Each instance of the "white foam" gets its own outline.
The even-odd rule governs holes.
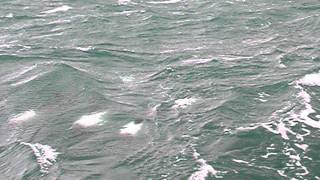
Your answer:
[[[288,134],[287,136],[287,132],[291,132],[290,131],[285,125],[283,122],[281,122],[277,125],[277,129],[278,133],[282,136],[281,137],[287,140],[289,139]]]
[[[196,102],[197,99],[191,97],[189,98],[179,99],[175,100],[175,104],[171,107],[175,109],[180,108],[185,108],[190,105],[191,105],[195,102]]]
[[[192,65],[203,64],[208,63],[212,61],[212,59],[190,59],[182,61],[182,64],[185,65]]]
[[[250,164],[249,162],[243,160],[233,159],[231,160],[237,163]]]
[[[298,80],[298,84],[300,84],[310,86],[320,86],[320,73],[316,73],[312,74],[309,74],[304,76],[302,79]]]
[[[34,154],[37,159],[37,163],[39,164],[40,168],[40,172],[44,173],[48,173],[49,171],[49,167],[53,165],[56,161],[56,159],[60,153],[55,150],[57,149],[54,149],[48,145],[43,145],[38,143],[34,144],[22,142],[20,143],[23,145],[29,146],[32,150]]]
[[[279,62],[279,68],[283,69],[286,68],[288,67],[281,62]]]
[[[130,76],[120,76],[120,79],[125,83],[133,82],[135,79],[133,76],[129,75]]]
[[[257,129],[257,128],[261,126],[259,125],[255,126],[243,127],[241,127],[236,128],[236,130],[241,131],[245,131]]]
[[[205,160],[201,159],[198,159],[197,161],[200,165],[200,166],[199,170],[192,174],[189,178],[189,180],[205,180],[206,177],[210,174],[214,176],[216,176],[218,172],[219,171],[217,171],[211,166],[207,164]]]
[[[277,170],[277,172],[280,176],[284,177],[288,177],[285,173],[285,171],[283,170]]]
[[[86,52],[93,49],[93,47],[91,46],[87,46],[89,47],[78,47],[75,49]]]
[[[299,144],[295,143],[295,147],[296,146],[304,151],[306,151],[309,146],[306,144]]]
[[[46,11],[42,12],[42,13],[49,14],[59,12],[64,12],[69,10],[73,8],[72,7],[65,5],[59,7]]]
[[[152,1],[147,3],[156,4],[168,4],[177,3],[181,1],[182,0],[169,0],[165,1]]]
[[[298,97],[300,97],[305,107],[299,114],[294,114],[293,117],[295,117],[296,120],[314,128],[320,128],[320,121],[317,121],[310,118],[309,115],[316,112],[313,108],[311,104],[310,105],[311,100],[311,96],[304,90],[302,86],[298,85],[301,84],[308,85],[312,86],[317,85],[317,81],[312,78],[304,78],[308,76],[307,74],[306,76],[298,81],[295,87],[301,91],[298,93]],[[313,79],[313,81],[309,81],[311,79]],[[308,79],[310,79],[309,80],[305,80]]]
[[[134,135],[138,133],[142,127],[143,123],[136,123],[133,121],[123,126],[121,130],[120,128],[120,134],[127,135]]]
[[[4,16],[7,18],[12,18],[13,17],[13,13],[8,13],[8,14]]]
[[[36,114],[34,110],[30,110],[26,111],[20,114],[16,115],[12,118],[9,121],[10,124],[18,124],[26,121],[34,117]]]
[[[279,153],[267,153],[267,154],[260,156],[263,158],[267,158],[272,155],[277,155]]]
[[[201,158],[200,159],[200,154],[194,149],[193,157],[197,160],[195,161],[201,166],[197,169],[199,170],[195,172],[189,177],[189,180],[204,180],[210,175],[215,176],[217,178],[221,178],[221,176],[218,176],[219,171],[215,170],[211,165],[207,164],[205,160]]]
[[[295,169],[300,171],[298,172],[300,173],[294,173],[301,178],[309,173],[308,169],[301,163],[301,159],[300,154],[298,154],[294,148],[290,147],[285,147],[283,151],[284,155],[286,155],[289,159],[288,163],[286,163],[287,167],[292,167],[290,168]],[[303,170],[305,172],[301,172],[300,170]]]
[[[101,124],[103,121],[103,116],[107,113],[105,112],[98,112],[100,113],[96,113],[82,116],[80,119],[73,123],[74,126],[79,126],[85,128],[93,126],[101,125]]]

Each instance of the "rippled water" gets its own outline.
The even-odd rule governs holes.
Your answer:
[[[225,1],[193,0],[149,0],[71,1],[65,0],[47,1],[5,0],[0,2],[0,171],[1,179],[57,179],[61,180],[80,179],[181,179],[197,180],[208,179],[320,179],[320,130],[320,4],[319,0],[296,1],[236,0]]]

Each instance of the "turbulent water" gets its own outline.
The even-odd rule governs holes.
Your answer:
[[[197,180],[212,179],[249,180],[272,179],[320,179],[320,0],[285,1],[275,0],[130,0],[84,1],[58,0],[52,1],[2,0],[0,6],[0,179],[16,180],[51,179],[63,180],[84,179],[122,180],[126,179],[167,180],[176,179]]]

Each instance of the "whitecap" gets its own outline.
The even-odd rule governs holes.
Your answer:
[[[218,171],[217,171],[211,166],[207,164],[205,160],[201,159],[197,160],[197,161],[200,165],[200,166],[199,170],[192,174],[189,178],[189,180],[205,180],[206,177],[210,174],[215,176],[216,174],[217,176]]]
[[[37,160],[37,162],[40,167],[40,172],[44,173],[48,173],[49,171],[49,167],[53,165],[53,163],[55,163],[57,158],[60,153],[56,151],[57,150],[53,148],[48,145],[44,145],[37,143],[33,144],[29,143],[21,142],[22,146],[23,145],[29,146],[32,150]]]
[[[310,86],[320,86],[320,73],[312,73],[314,74],[310,74],[306,75],[301,79],[296,82],[299,84]]]
[[[94,48],[91,46],[87,46],[89,47],[78,47],[75,49],[86,52],[91,50]]]
[[[134,135],[138,133],[142,127],[143,123],[135,123],[134,121],[132,122],[131,122],[123,126],[121,130],[120,128],[120,134],[129,135]]]
[[[196,102],[197,99],[196,99],[192,97],[188,98],[180,99],[175,100],[175,104],[171,107],[175,109],[180,108],[185,108],[190,105],[191,105],[195,102]]]
[[[42,12],[42,13],[49,14],[59,12],[64,12],[69,10],[73,8],[72,7],[65,5],[58,7],[53,9]]]
[[[301,98],[303,103],[305,107],[299,114],[294,114],[293,116],[296,120],[306,124],[306,125],[310,126],[314,128],[320,128],[320,121],[317,121],[310,118],[309,115],[316,112],[313,108],[311,104],[310,105],[311,100],[311,96],[304,90],[302,86],[299,85],[299,83],[301,84],[313,86],[316,85],[318,85],[318,83],[316,79],[314,79],[314,76],[310,76],[306,75],[306,76],[298,81],[295,87],[300,90],[300,91],[297,96]]]
[[[89,127],[94,126],[100,125],[103,121],[103,116],[107,113],[105,112],[98,112],[100,113],[95,113],[87,115],[82,116],[80,119],[73,123],[73,126],[77,126],[85,128]]]
[[[13,13],[8,13],[8,14],[4,16],[7,18],[12,18],[13,17]]]
[[[187,179],[192,180],[204,180],[210,175],[215,176],[216,178],[220,178],[222,177],[217,174],[221,172],[216,170],[210,165],[208,164],[207,163],[204,159],[200,158],[200,154],[194,149],[194,151],[193,156],[196,161],[200,166],[199,165],[198,171],[195,172]]]
[[[9,119],[9,123],[12,124],[16,124],[24,122],[34,117],[36,114],[34,110],[29,110],[27,111],[26,111],[17,115],[16,114],[13,118]]]
[[[125,83],[127,83],[132,82],[136,79],[131,75],[127,76],[120,76],[120,79]]]
[[[283,69],[288,67],[281,62],[279,64],[279,68]]]

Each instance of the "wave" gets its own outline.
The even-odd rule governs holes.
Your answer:
[[[37,162],[40,168],[40,172],[45,174],[49,173],[49,168],[55,163],[57,158],[60,153],[56,151],[57,150],[48,145],[44,145],[37,143],[34,144],[23,142],[20,143],[23,145],[29,146],[32,150],[37,160]]]
[[[189,106],[196,102],[198,100],[195,98],[192,97],[188,98],[174,100],[176,101],[173,103],[175,103],[172,107],[173,109],[182,108],[182,109],[187,107],[188,106]]]
[[[94,113],[87,115],[82,116],[80,119],[73,123],[73,126],[85,128],[95,126],[101,125],[102,124],[104,120],[103,117],[106,113],[107,112],[100,112],[98,113]]]
[[[251,131],[261,127],[268,131],[281,137],[284,141],[282,147],[282,153],[287,159],[286,165],[283,169],[278,169],[277,172],[280,176],[287,177],[291,177],[304,178],[310,174],[309,170],[304,161],[309,158],[306,153],[308,151],[309,145],[304,140],[310,135],[313,129],[320,129],[320,121],[314,119],[309,116],[317,111],[311,105],[312,98],[305,86],[313,87],[316,86],[320,86],[320,73],[311,73],[313,74],[308,74],[290,84],[297,90],[296,99],[297,103],[290,101],[282,108],[274,112],[271,116],[268,122],[252,124],[250,127],[240,127],[236,129],[239,131]],[[271,156],[279,156],[277,152],[271,152],[277,150],[273,147],[268,149],[267,150],[267,154],[260,156],[267,159]],[[294,173],[288,172],[289,167]]]
[[[10,81],[16,79],[29,72],[35,69],[36,67],[37,69],[37,64],[34,64],[34,65],[27,67],[25,67],[12,74],[7,75],[5,76],[3,81],[5,82]]]
[[[198,171],[194,172],[189,178],[189,180],[204,180],[210,175],[215,176],[217,178],[221,178],[223,177],[218,174],[224,173],[226,172],[221,172],[214,169],[211,165],[207,164],[206,160],[200,158],[200,154],[194,149],[193,157],[200,166],[198,169]]]
[[[127,135],[135,135],[141,130],[143,123],[137,123],[133,121],[134,122],[131,122],[123,126],[121,130],[120,128],[120,134]]]
[[[14,116],[13,118],[9,119],[9,124],[19,124],[28,120],[36,116],[36,114],[34,110],[30,110],[26,111],[20,114]]]
[[[15,83],[12,83],[11,86],[17,86],[25,84],[36,79],[40,77],[46,73],[48,72],[43,72],[38,74],[37,74],[30,77],[22,80]]]

